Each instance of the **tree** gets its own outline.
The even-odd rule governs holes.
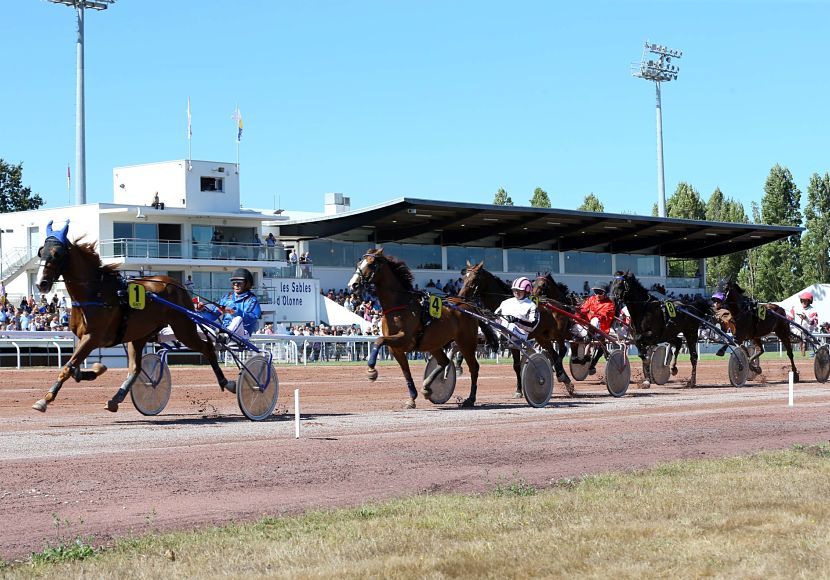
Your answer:
[[[738,282],[750,296],[754,296],[758,294],[757,289],[758,281],[759,256],[760,252],[760,248],[754,248],[747,251],[747,257],[745,267],[740,270],[738,277]],[[751,201],[752,223],[761,223],[761,216],[758,204],[755,201]]]
[[[811,177],[807,192],[808,197],[805,212],[805,226],[807,230],[804,234],[801,241],[801,264],[803,268],[803,285],[830,281],[830,175],[826,172],[822,178],[815,172]]]
[[[22,178],[23,168],[22,163],[15,165],[9,164],[0,158],[0,213],[4,213],[37,209],[41,207],[44,203],[39,194],[32,195],[31,188],[22,186]]]
[[[503,188],[499,188],[495,195],[493,203],[494,205],[513,206],[514,204],[511,197],[507,193]]]
[[[784,239],[766,244],[759,249],[756,297],[760,300],[779,300],[793,294],[802,287],[802,271],[800,257],[800,233]],[[765,193],[761,202],[761,218],[763,223],[772,225],[793,226],[801,226],[802,217],[800,207],[801,192],[796,186],[789,170],[776,164],[771,170],[764,187]]]
[[[706,208],[697,191],[690,185],[684,182],[680,182],[674,194],[670,196],[666,203],[666,213],[667,217],[700,220],[706,220]]]
[[[585,211],[601,213],[604,212],[604,207],[600,200],[592,193],[589,193],[584,199],[583,203],[576,209],[580,211]]]
[[[550,200],[547,192],[542,189],[541,187],[537,187],[534,191],[533,197],[530,201],[531,207],[544,208],[551,208]]]
[[[746,262],[747,252],[744,251],[706,259],[706,285],[711,288],[716,287],[721,280],[730,279],[738,281],[738,275]],[[738,223],[748,223],[748,219],[741,203],[729,198],[725,198],[720,189],[716,188],[707,202],[705,220]]]

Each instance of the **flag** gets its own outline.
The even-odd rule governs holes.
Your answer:
[[[192,135],[191,114],[190,102],[190,98],[188,96],[187,105],[187,111],[188,133],[188,139],[191,139]]]
[[[67,168],[67,190],[69,191],[71,188],[71,179],[70,166],[68,163]]]
[[[241,137],[243,130],[243,120],[239,109],[237,105],[237,107],[232,116],[232,117],[237,123],[238,128],[237,141],[239,142],[241,141]]]

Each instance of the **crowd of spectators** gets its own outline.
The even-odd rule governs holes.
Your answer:
[[[59,298],[56,293],[50,301],[44,294],[38,301],[31,295],[22,297],[17,305],[5,294],[0,294],[0,331],[60,331],[69,330],[69,305],[65,296]]]

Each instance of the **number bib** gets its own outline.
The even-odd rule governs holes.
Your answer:
[[[146,291],[143,285],[135,283],[130,283],[128,286],[128,302],[130,307],[134,309],[141,310],[145,309],[145,297]]]
[[[429,298],[429,313],[431,317],[437,319],[441,318],[442,310],[442,301],[440,297],[436,295],[431,295]]]
[[[767,310],[765,305],[763,304],[758,304],[758,318],[761,320],[765,320]]]
[[[675,306],[672,301],[667,301],[664,303],[668,316],[673,319],[676,315],[676,311]]]

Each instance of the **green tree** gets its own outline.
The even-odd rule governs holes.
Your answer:
[[[31,188],[22,186],[23,167],[21,163],[17,165],[11,165],[0,158],[0,213],[30,210],[40,208],[44,203],[39,194],[32,195]]]
[[[706,208],[697,191],[690,185],[684,182],[680,182],[674,194],[670,196],[666,203],[666,211],[667,217],[700,220],[706,219]]]
[[[706,285],[710,288],[716,287],[721,280],[727,279],[738,280],[738,276],[747,259],[747,252],[744,251],[706,259]],[[748,219],[742,204],[730,198],[725,198],[720,189],[716,188],[707,202],[705,219],[712,221],[740,223],[748,223]]]
[[[576,210],[582,211],[595,212],[600,213],[604,212],[604,207],[600,200],[592,193],[589,193],[584,199],[583,203]]]
[[[493,204],[497,205],[510,206],[514,205],[512,199],[503,188],[499,188],[495,195],[494,199]]]
[[[740,271],[738,275],[738,282],[750,296],[756,296],[758,293],[758,275],[760,248],[754,248],[747,251],[747,256],[745,266]],[[761,216],[758,204],[754,201],[751,201],[752,223],[761,223]]]
[[[784,239],[766,244],[759,249],[758,262],[756,297],[761,300],[780,300],[794,293],[802,287],[802,271],[800,257],[800,233]],[[776,164],[771,170],[764,187],[765,193],[761,202],[761,218],[763,223],[771,225],[800,226],[802,219],[800,208],[801,192],[796,186],[789,170]]]
[[[537,187],[534,191],[533,197],[530,201],[531,207],[544,208],[551,208],[551,203],[547,192],[542,189],[541,187]]]
[[[802,282],[803,286],[830,281],[830,176],[826,172],[822,178],[815,172],[811,177],[807,192],[807,202],[805,210],[805,226],[807,230],[803,235],[801,242],[801,264],[803,268],[803,277]]]

